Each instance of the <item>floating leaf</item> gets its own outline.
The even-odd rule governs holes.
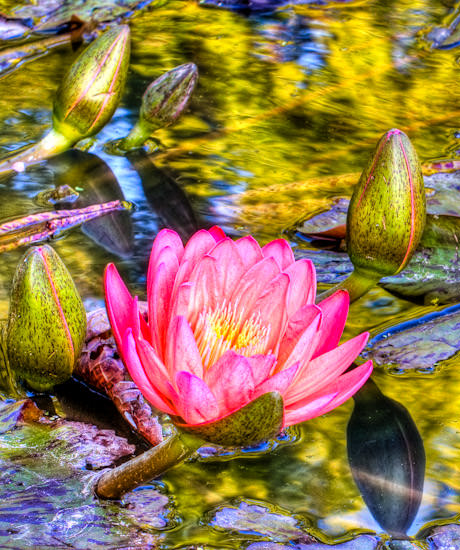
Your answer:
[[[371,339],[364,355],[372,359],[376,365],[383,366],[397,372],[415,371],[424,372],[432,372],[444,361],[454,356],[460,349],[458,335],[460,328],[460,305],[455,305],[434,313],[429,314],[413,320],[402,323],[385,331]]]

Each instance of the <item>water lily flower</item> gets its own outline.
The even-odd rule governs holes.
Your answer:
[[[285,240],[275,240],[261,248],[250,235],[233,241],[218,227],[194,233],[185,247],[177,233],[168,229],[162,230],[155,239],[151,253],[147,279],[148,319],[139,313],[138,299],[131,296],[113,264],[107,266],[105,274],[106,303],[109,317],[118,348],[130,374],[146,398],[159,410],[169,414],[185,429],[225,418],[267,392],[280,392],[284,403],[284,427],[321,415],[340,405],[359,389],[371,374],[372,361],[347,371],[368,340],[368,333],[364,333],[338,346],[347,316],[349,301],[347,293],[342,290],[315,306],[316,279],[313,263],[305,259],[295,261],[291,248]]]

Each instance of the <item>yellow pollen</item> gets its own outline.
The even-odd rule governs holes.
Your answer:
[[[267,346],[270,328],[263,325],[259,313],[254,313],[245,320],[244,309],[237,313],[233,305],[225,302],[214,310],[205,309],[200,313],[194,329],[194,333],[198,348],[205,368],[209,368],[229,349],[247,357],[262,353],[268,353]]]

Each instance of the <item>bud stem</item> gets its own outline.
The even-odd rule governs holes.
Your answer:
[[[66,150],[74,144],[70,140],[52,128],[51,131],[46,135],[37,143],[15,154],[13,154],[0,162],[0,175],[10,172],[22,172],[28,166],[55,155]]]
[[[103,473],[97,482],[95,492],[98,497],[105,499],[119,499],[125,494],[138,486],[151,480],[183,461],[194,453],[204,442],[188,434],[176,432],[158,445],[148,450],[142,454],[117,467]]]
[[[145,130],[142,126],[138,121],[132,129],[129,134],[118,143],[118,147],[126,151],[136,149],[142,147],[145,142],[150,136],[151,132]]]
[[[316,302],[318,303],[333,294],[339,290],[346,290],[349,295],[350,303],[354,302],[380,281],[381,276],[376,273],[355,269],[346,279],[317,296]]]

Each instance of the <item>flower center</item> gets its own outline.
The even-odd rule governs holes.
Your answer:
[[[200,313],[194,330],[195,339],[205,368],[210,368],[227,350],[233,350],[244,356],[249,357],[256,354],[267,353],[266,347],[268,340],[270,328],[262,324],[260,313],[253,313],[248,319],[244,320],[244,309],[237,313],[232,304],[224,302],[214,310],[206,308]]]

